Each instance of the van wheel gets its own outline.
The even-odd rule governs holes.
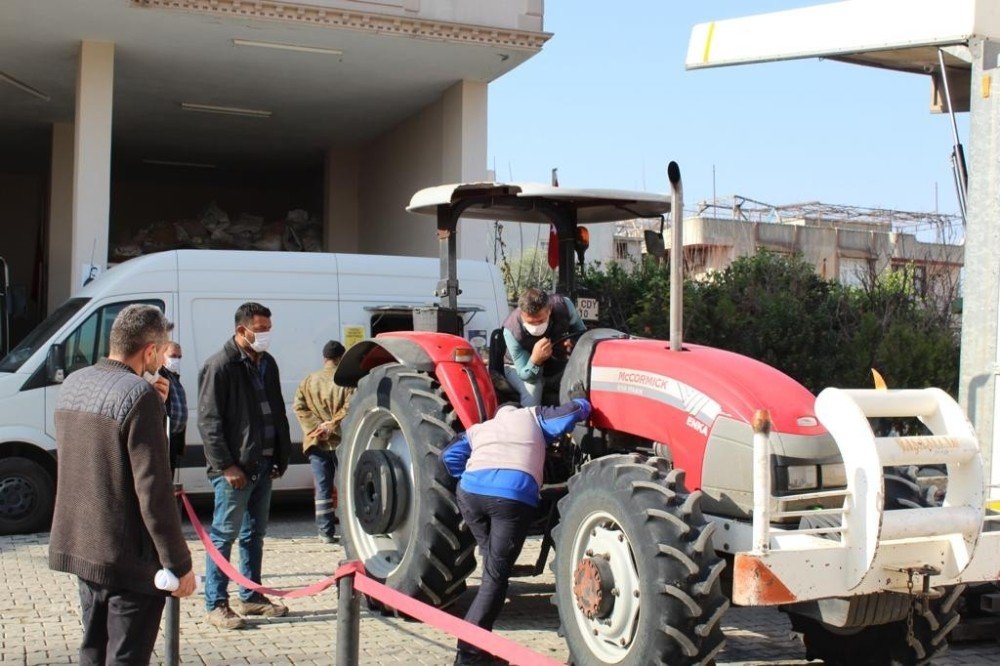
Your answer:
[[[0,534],[27,533],[45,531],[50,525],[54,501],[54,482],[49,473],[39,464],[29,459],[21,457],[9,457],[0,460]]]
[[[398,363],[379,366],[360,381],[342,426],[343,438],[338,451],[339,522],[348,558],[362,560],[369,575],[406,594],[441,608],[451,603],[466,589],[465,580],[475,567],[474,539],[463,521],[453,492],[454,481],[440,460],[440,454],[455,434],[459,423],[439,384],[429,375]]]
[[[725,565],[712,548],[713,525],[706,523],[700,510],[700,492],[687,493],[681,470],[671,470],[665,460],[632,454],[605,456],[587,464],[569,480],[569,493],[559,501],[560,522],[553,532],[556,550],[554,603],[558,606],[562,633],[566,638],[573,665],[709,664],[725,644],[720,620],[730,604],[721,591],[720,577]]]

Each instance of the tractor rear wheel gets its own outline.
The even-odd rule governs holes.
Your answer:
[[[554,601],[558,607],[562,629],[574,664],[706,664],[725,645],[720,620],[730,603],[721,592],[720,575],[726,565],[714,552],[711,539],[714,526],[705,522],[700,510],[700,492],[687,493],[681,470],[671,470],[666,461],[633,454],[607,456],[588,463],[569,482],[568,494],[559,502],[560,521],[553,534],[556,549]]]
[[[439,384],[429,375],[400,364],[388,364],[376,368],[360,381],[342,426],[343,438],[338,451],[338,517],[348,558],[362,560],[369,575],[406,594],[439,607],[448,606],[466,589],[465,580],[475,567],[474,538],[464,525],[452,490],[454,483],[438,456],[456,432],[459,423]]]

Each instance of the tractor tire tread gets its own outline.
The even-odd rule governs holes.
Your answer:
[[[466,590],[465,580],[475,568],[475,558],[468,556],[474,547],[474,539],[463,521],[453,494],[446,486],[446,473],[438,455],[453,437],[458,426],[454,411],[438,382],[431,376],[400,364],[394,363],[377,367],[360,381],[352,403],[360,406],[367,401],[383,407],[384,381],[389,383],[388,406],[397,422],[405,422],[414,441],[410,441],[415,476],[420,478],[416,490],[423,501],[413,505],[419,513],[410,546],[412,552],[402,556],[402,563],[385,581],[389,586],[439,607],[448,606]],[[366,409],[348,412],[343,428],[345,434],[340,451],[342,472],[346,475],[349,466],[343,463],[352,453],[344,450],[349,443],[348,434],[362,422]],[[357,556],[346,530],[342,528],[347,557]],[[338,514],[342,527],[350,518],[342,513],[346,503],[341,502]]]
[[[721,591],[720,574],[726,565],[707,544],[711,537],[702,538],[703,531],[709,528],[698,507],[700,495],[686,492],[683,473],[664,459],[636,454],[618,454],[589,461],[569,482],[569,492],[557,502],[561,520],[552,531],[557,556],[551,566],[556,576],[556,593],[552,599],[559,609],[561,631],[570,646],[571,662],[580,666],[605,663],[587,648],[578,625],[572,589],[572,565],[565,558],[572,557],[574,531],[583,517],[593,510],[611,511],[626,531],[634,554],[647,553],[638,566],[643,603],[636,640],[620,664],[626,665],[656,663],[691,665],[709,662],[725,644],[720,621],[729,604]],[[644,615],[650,618],[643,629]]]

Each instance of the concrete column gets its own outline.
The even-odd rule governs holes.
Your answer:
[[[432,218],[408,214],[404,209],[417,189],[453,182],[486,179],[486,83],[460,82],[445,91],[441,97],[362,147],[358,154],[358,248],[360,252],[424,256],[437,256],[438,244]],[[492,224],[475,224],[479,237],[462,256],[485,258],[484,240]]]
[[[83,41],[81,45],[76,91],[75,137],[72,214],[71,293],[77,292],[82,286],[84,265],[94,263],[103,271],[107,265],[109,235],[111,144],[114,66],[114,43]]]
[[[324,250],[328,252],[340,252],[355,253],[359,252],[358,218],[359,214],[358,188],[359,178],[359,157],[357,148],[331,148],[326,151],[324,179]]]
[[[998,365],[998,313],[1000,301],[1000,267],[997,262],[1000,251],[1000,198],[996,194],[1000,186],[1000,95],[989,93],[990,87],[981,85],[984,77],[991,77],[994,90],[1000,90],[1000,70],[996,67],[1000,44],[976,38],[969,43],[973,59],[970,129],[968,216],[966,233],[960,376],[959,382],[960,400],[977,432],[988,469],[992,469],[992,483],[1000,483],[1000,458],[995,427],[998,394],[996,388]],[[1000,491],[993,490],[995,498]]]
[[[74,123],[53,123],[52,130],[48,223],[48,247],[47,251],[48,277],[47,305],[49,314],[68,298],[73,290],[71,286],[73,208],[74,138]]]
[[[487,171],[487,84],[482,82],[460,81],[444,92],[442,98],[443,108],[442,149],[442,172],[443,182],[466,182],[485,179]]]
[[[442,183],[453,183],[483,181],[487,176],[487,83],[462,80],[444,92],[442,99]],[[462,220],[459,225],[458,242],[458,257],[483,260],[493,256],[492,224],[481,221],[470,222]]]

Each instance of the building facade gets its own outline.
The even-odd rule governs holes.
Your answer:
[[[956,216],[816,204],[758,207],[750,200],[737,197],[732,207],[702,205],[699,214],[685,217],[683,235],[686,276],[702,280],[711,273],[723,270],[737,258],[752,255],[762,249],[779,254],[798,255],[814,266],[819,276],[853,286],[871,285],[876,277],[888,271],[904,271],[918,293],[952,301],[959,293],[964,254],[960,221]],[[631,220],[618,224],[610,251],[613,260],[637,262],[645,252],[644,231],[660,231],[659,221]],[[672,247],[669,230],[663,235],[667,252]],[[732,211],[727,218],[720,214],[721,210]]]
[[[0,4],[0,216],[5,229],[0,253],[11,265],[12,281],[27,306],[20,332],[71,295],[90,275],[137,254],[176,247],[313,250],[432,256],[438,250],[433,222],[404,212],[411,194],[426,185],[486,179],[487,84],[537,54],[550,35],[543,31],[543,0],[308,0],[294,3],[263,0],[10,0]],[[489,231],[472,225],[460,234],[460,255],[479,256]]]

